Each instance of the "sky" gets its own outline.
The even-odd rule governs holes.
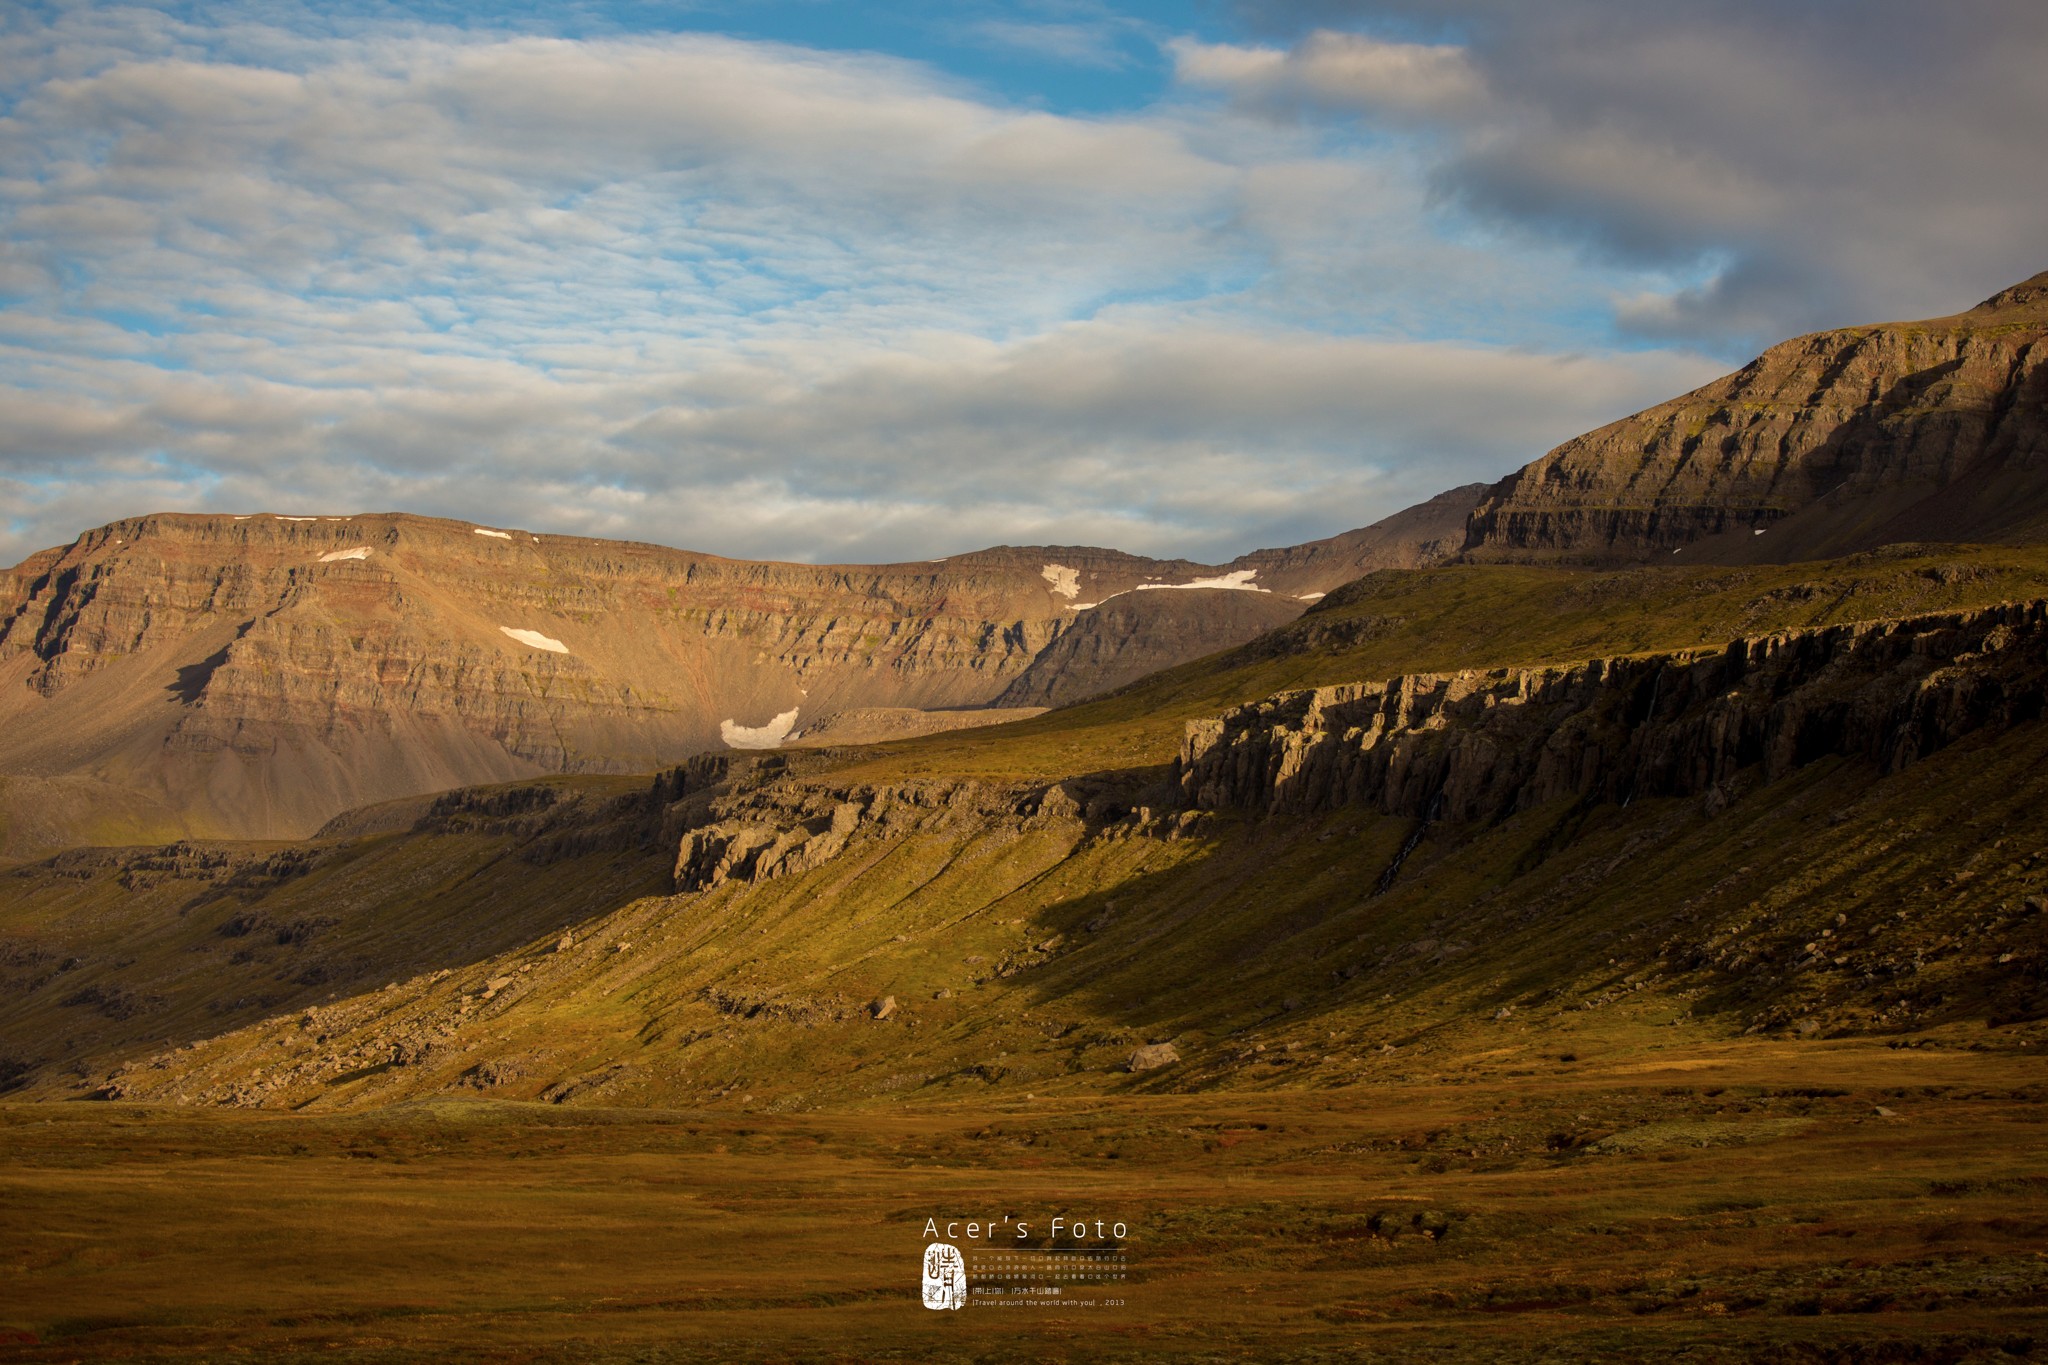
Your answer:
[[[2048,8],[2034,0],[1302,0],[1298,3],[1059,0],[349,3],[231,0],[161,5],[11,0],[0,29],[0,563],[143,511],[418,512],[544,531],[637,539],[736,556],[830,562],[924,559],[996,544],[1095,544],[1214,562],[1363,525],[1454,485],[1497,478],[1564,439],[1715,377],[1778,339],[1828,326],[1950,313],[2048,267]]]

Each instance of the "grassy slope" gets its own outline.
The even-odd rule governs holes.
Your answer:
[[[2030,854],[2048,844],[2048,731],[1976,740],[1884,781],[1854,764],[1826,763],[1709,815],[1690,802],[1525,813],[1489,831],[1438,827],[1384,898],[1371,894],[1409,825],[1356,812],[1315,824],[1218,822],[1199,840],[1082,836],[1078,824],[988,828],[971,822],[857,846],[799,879],[665,897],[666,846],[608,847],[537,866],[522,857],[520,826],[480,823],[334,844],[308,875],[234,890],[99,859],[5,874],[0,1062],[37,1063],[42,1087],[77,1094],[118,1061],[223,1035],[130,1079],[136,1089],[252,1101],[251,1076],[274,1081],[265,1103],[359,1104],[476,1083],[475,1067],[496,1060],[499,1092],[529,1097],[562,1086],[584,1099],[807,1106],[998,1085],[1124,1089],[1383,1078],[1420,1056],[1533,1058],[1622,1018],[1716,1036],[1813,1017],[1816,1027],[1889,1031],[2042,1016],[2043,917],[2026,909],[2048,880]],[[1574,574],[1515,568],[1377,574],[1344,591],[1304,629],[1376,622],[1368,638],[1336,650],[1239,652],[1022,726],[803,758],[841,781],[925,771],[1049,775],[1162,759],[1178,739],[1178,719],[1275,687],[1389,673],[1709,643],[1738,632],[1994,601],[2048,590],[2048,552],[1976,550],[1887,553],[1816,568]],[[1118,1069],[1136,1043],[1169,1038],[1189,1057],[1170,1074],[1134,1079]],[[342,1013],[316,1030],[257,1025],[338,997]],[[1665,1036],[1626,1022],[1604,1047],[1656,1047]],[[904,1002],[902,1018],[875,1026],[860,1007],[888,993]],[[1254,1052],[1254,1033],[1282,1035],[1307,1055]],[[582,779],[589,803],[618,797],[629,782]],[[393,1044],[424,1042],[432,1055],[387,1067]],[[1827,966],[1793,968],[1827,930]],[[313,1063],[340,1052],[356,1061],[339,1080]],[[486,1001],[481,983],[503,975],[519,984]]]
[[[992,830],[973,823],[862,843],[806,875],[690,896],[643,895],[661,855],[604,853],[536,868],[520,860],[515,837],[439,832],[371,839],[332,864],[258,895],[187,906],[124,894],[115,868],[71,884],[71,916],[44,933],[45,962],[75,953],[87,963],[15,994],[0,1023],[9,1051],[67,1036],[87,1080],[44,1069],[36,1094],[78,1093],[116,1059],[157,1055],[122,1078],[132,1095],[328,1109],[477,1087],[512,1098],[793,1110],[1012,1096],[1374,1084],[1447,1075],[1567,1078],[1584,1058],[1647,1057],[1763,1031],[1887,1036],[2014,1053],[2048,1045],[2048,916],[2039,911],[2048,871],[2048,725],[1968,741],[1890,778],[1835,760],[1745,794],[1714,816],[1695,801],[1526,812],[1489,830],[1438,827],[1383,897],[1374,887],[1410,825],[1354,811],[1311,824],[1222,821],[1201,837],[1169,841],[1056,824]],[[300,944],[221,936],[238,915],[289,927],[316,911],[339,918]],[[1184,1063],[1146,1076],[1122,1069],[1137,1043],[1172,1039]],[[860,1008],[888,994],[900,1013],[878,1024]],[[77,996],[142,1004],[119,1020]]]

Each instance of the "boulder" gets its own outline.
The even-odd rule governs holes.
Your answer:
[[[1127,1067],[1130,1072],[1139,1073],[1169,1066],[1181,1060],[1177,1051],[1172,1043],[1155,1043],[1141,1046],[1135,1049],[1128,1060]]]

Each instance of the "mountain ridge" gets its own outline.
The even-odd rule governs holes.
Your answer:
[[[1679,555],[1716,562],[1785,562],[1832,557],[1896,541],[2014,541],[2048,532],[2048,274],[2043,271],[1962,313],[1921,321],[1845,327],[1789,339],[1727,376],[1562,444],[1494,485],[1471,511],[1460,556],[1475,562],[1510,560],[1609,565]]]
[[[723,746],[773,746],[855,711],[889,732],[960,723],[1006,690],[1097,605],[1145,590],[1213,583],[1239,592],[1141,593],[1195,600],[1259,598],[1262,609],[1219,612],[1217,630],[1137,641],[1095,632],[1098,648],[1040,669],[1063,674],[1062,696],[1084,693],[1249,637],[1373,564],[1439,555],[1455,518],[1449,504],[1392,526],[1217,566],[1087,547],[997,547],[920,564],[793,565],[397,514],[339,517],[148,515],[84,532],[72,545],[34,554],[0,578],[0,850],[56,847],[155,834],[300,837],[346,809],[427,791],[560,772],[646,771]]]

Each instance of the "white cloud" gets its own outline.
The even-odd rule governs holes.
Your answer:
[[[1437,117],[1460,117],[1481,107],[1485,97],[1484,83],[1463,48],[1453,45],[1383,41],[1357,34],[1317,30],[1291,49],[1178,40],[1171,45],[1177,79],[1189,85],[1223,90],[1245,107],[1285,113],[1304,107]]]
[[[1950,313],[2047,266],[2048,190],[2038,129],[2048,124],[2048,10],[2034,0],[1979,0],[1931,6],[1916,0],[1823,0],[1789,8],[1778,0],[1704,0],[1678,7],[1603,0],[1262,0],[1239,9],[1270,32],[1300,32],[1292,46],[1180,46],[1179,77],[1259,111],[1354,116],[1410,134],[1423,119],[1435,132],[1409,140],[1446,202],[1484,219],[1580,249],[1589,259],[1671,276],[1615,291],[1624,328],[1739,351],[1818,327]],[[1417,23],[1462,35],[1455,47],[1386,42],[1341,29],[1398,30]]]
[[[1705,377],[1711,364],[1680,351],[1603,351],[1561,306],[1611,282],[1554,252],[1521,257],[1432,228],[1428,185],[1401,149],[1331,147],[1317,130],[1175,101],[1130,117],[1080,118],[1009,106],[908,62],[698,36],[576,40],[356,24],[318,33],[267,26],[249,9],[208,24],[84,5],[0,43],[0,558],[12,559],[109,517],[151,509],[413,510],[575,533],[630,536],[733,553],[809,559],[918,558],[995,543],[1088,541],[1211,559],[1360,524],[1456,482],[1501,473],[1557,440]],[[1328,40],[1282,56],[1316,97],[1440,115],[1461,100],[1466,69],[1450,51]]]

